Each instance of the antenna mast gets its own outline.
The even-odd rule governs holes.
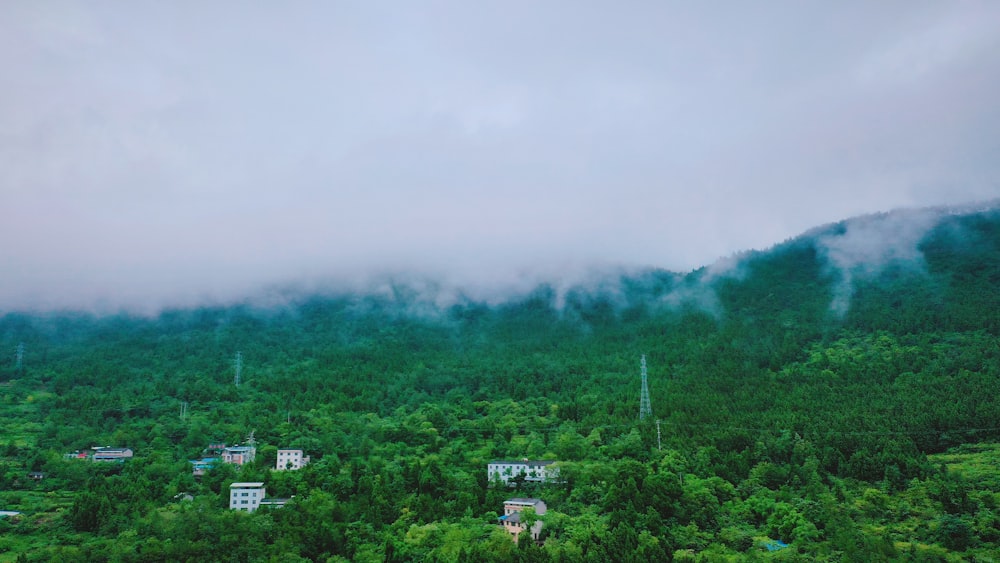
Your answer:
[[[640,409],[640,420],[644,420],[646,416],[652,416],[652,412],[647,381],[647,368],[645,355],[643,354],[641,358],[641,386]]]
[[[237,388],[240,384],[240,382],[242,367],[242,353],[238,351],[236,355],[235,362],[235,372],[234,383]]]
[[[24,343],[22,342],[17,345],[16,351],[16,369],[20,371],[22,368],[23,363],[24,347]]]

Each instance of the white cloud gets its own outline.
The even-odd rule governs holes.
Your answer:
[[[682,7],[653,2],[614,7],[593,3],[440,3],[384,8],[307,2],[282,7],[231,2],[148,4],[68,2],[0,6],[0,193],[4,218],[0,226],[1,258],[0,309],[46,303],[86,304],[96,299],[130,304],[235,297],[269,283],[338,278],[363,279],[374,272],[410,270],[445,276],[455,284],[518,285],[525,270],[553,275],[595,264],[647,265],[686,271],[742,250],[767,247],[818,224],[901,207],[958,203],[999,196],[1000,110],[995,102],[1000,84],[1000,9],[991,3],[844,6]]]
[[[876,275],[892,264],[922,269],[924,265],[923,255],[918,246],[941,218],[942,211],[938,209],[921,209],[858,217],[845,222],[842,231],[819,236],[816,241],[817,247],[840,278],[834,285],[831,310],[841,316],[847,312],[854,289],[855,277],[868,277]]]

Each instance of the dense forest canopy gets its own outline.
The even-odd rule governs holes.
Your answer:
[[[289,294],[282,306],[246,304],[163,311],[156,316],[7,312],[0,326],[0,509],[21,512],[0,520],[0,560],[134,561],[217,560],[501,561],[797,560],[987,560],[1000,551],[1000,479],[995,475],[1000,449],[1000,210],[919,210],[858,218],[820,228],[761,252],[749,252],[684,275],[651,269],[572,288],[542,285],[527,294],[495,304],[436,293],[433,284],[392,283],[370,294]],[[495,522],[506,497],[542,497],[548,505],[540,546],[526,537],[514,542]],[[552,483],[517,482],[512,489],[488,481],[485,464],[493,459],[556,460],[562,478]],[[255,462],[242,466],[219,464],[197,479],[190,468],[211,442],[242,443],[252,431],[259,451]],[[230,482],[265,482],[269,495],[292,498],[286,506],[244,514],[227,509]],[[66,454],[96,445],[132,448],[135,457],[119,465],[67,459]],[[273,471],[278,448],[301,448],[313,461],[300,471]],[[653,417],[639,420],[639,358],[646,355]],[[236,353],[241,354],[240,385],[234,383]]]

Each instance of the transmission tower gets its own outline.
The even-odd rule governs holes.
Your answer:
[[[186,401],[181,403],[180,413],[180,417],[183,421],[187,416],[188,410],[188,401],[187,403]]]
[[[642,355],[641,362],[641,386],[640,409],[640,420],[644,420],[646,416],[652,416],[652,412],[647,381],[647,368],[645,355]]]
[[[242,367],[242,352],[237,352],[235,359],[235,370],[234,383],[237,388],[240,384],[240,382]]]
[[[17,345],[16,351],[16,369],[21,370],[23,363],[24,347],[24,343],[22,342]]]

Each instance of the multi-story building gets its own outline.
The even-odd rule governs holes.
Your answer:
[[[255,459],[256,448],[253,446],[229,446],[221,450],[222,462],[238,465],[243,465],[251,462]]]
[[[303,450],[297,449],[279,449],[277,453],[276,470],[297,470],[309,463],[310,457],[304,455]]]
[[[253,512],[259,507],[261,502],[266,497],[266,491],[263,482],[235,482],[230,485],[230,501],[229,505],[230,509]]]
[[[518,461],[496,460],[488,463],[487,474],[490,483],[498,480],[504,484],[509,485],[518,475],[523,475],[526,482],[549,482],[555,480],[558,476],[558,470],[553,461],[535,461],[526,459]]]
[[[540,516],[546,514],[546,505],[542,500],[535,498],[512,498],[504,502],[504,515],[499,518],[500,523],[503,525],[505,530],[511,534],[515,542],[516,542],[520,533],[526,530],[526,523],[521,521],[522,512],[527,508],[533,508],[536,515]],[[536,520],[530,528],[532,540],[539,541],[540,534],[543,524],[541,520]]]

